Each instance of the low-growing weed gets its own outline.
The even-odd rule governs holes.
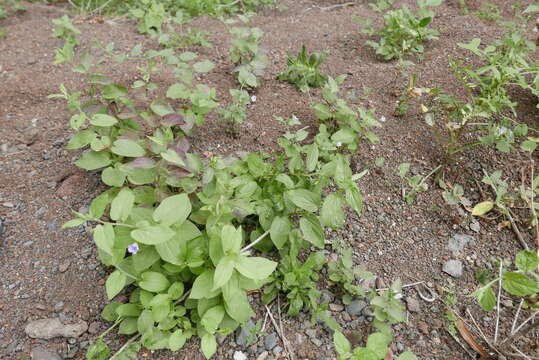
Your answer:
[[[438,171],[441,167],[440,165],[434,169],[428,174],[425,176],[418,175],[408,176],[410,169],[410,163],[401,163],[398,168],[398,176],[404,180],[406,180],[407,184],[410,188],[408,191],[403,185],[402,190],[402,195],[404,200],[410,205],[414,204],[414,199],[418,192],[424,192],[428,190],[428,186],[426,182],[427,179]]]
[[[69,62],[73,61],[75,54],[75,47],[79,45],[80,42],[76,36],[81,34],[80,30],[74,26],[68,16],[65,15],[60,18],[54,19],[52,21],[55,26],[53,32],[53,36],[64,40],[64,44],[62,48],[55,49],[55,57],[54,64],[59,64],[65,62]]]
[[[25,6],[23,4],[22,5],[20,0],[0,0],[0,19],[4,19],[8,17],[9,14],[18,12],[22,12],[26,10]]]
[[[350,248],[342,249],[340,256],[337,261],[328,261],[328,279],[343,289],[345,293],[343,297],[343,303],[347,304],[351,302],[353,298],[364,298],[366,295],[365,290],[359,283],[364,280],[370,279],[375,275],[362,269],[358,266],[354,266],[352,258],[352,251]]]
[[[242,124],[246,118],[246,106],[252,101],[249,95],[246,90],[230,89],[229,91],[231,96],[233,100],[233,103],[227,107],[219,109],[220,120],[227,124],[228,131],[235,135],[238,131],[238,126]]]
[[[189,28],[182,32],[169,31],[171,32],[164,33],[159,36],[159,43],[167,48],[181,48],[195,45],[204,47],[208,48],[212,48],[213,44],[208,38],[212,33],[206,31],[193,28]]]
[[[365,346],[361,346],[353,348],[347,338],[339,331],[335,331],[333,340],[335,348],[339,356],[339,360],[349,359],[354,360],[370,359],[377,360],[381,360],[386,359],[389,351],[389,345],[393,339],[391,326],[387,324],[394,324],[406,321],[404,306],[400,300],[402,293],[400,281],[396,281],[391,287],[380,295],[371,295],[371,306],[374,311],[374,319],[373,326],[376,330],[367,337]],[[417,360],[416,356],[411,351],[406,351],[395,358],[402,360]]]
[[[365,20],[356,18],[363,26],[362,32],[380,37],[379,41],[368,41],[367,44],[375,49],[377,54],[383,56],[384,60],[400,59],[413,53],[421,54],[424,50],[423,42],[438,39],[439,32],[428,27],[434,16],[434,12],[428,9],[427,6],[437,6],[441,4],[442,0],[418,0],[419,10],[414,14],[408,7],[388,11],[383,15],[384,23],[384,27],[380,29],[376,29],[372,28],[372,19]]]
[[[287,60],[287,69],[280,73],[277,77],[278,80],[286,81],[296,86],[296,88],[302,92],[307,92],[312,87],[318,88],[324,85],[327,81],[327,76],[321,74],[318,69],[325,59],[328,54],[324,52],[320,53],[314,53],[309,56],[306,49],[305,45],[303,45],[301,50],[296,57],[288,55]]]
[[[500,7],[496,4],[487,2],[483,4],[481,9],[475,12],[475,15],[480,18],[485,20],[494,22],[502,19],[502,15]]]
[[[268,62],[267,56],[260,51],[260,43],[263,33],[261,29],[257,28],[234,27],[230,29],[230,33],[233,37],[231,40],[231,46],[229,50],[231,61],[237,65],[234,70],[239,82],[242,87],[250,87],[255,88],[260,86],[260,82],[259,77],[263,75],[267,66]]]

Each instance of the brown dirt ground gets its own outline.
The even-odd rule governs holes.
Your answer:
[[[463,314],[466,306],[473,310],[488,335],[493,333],[492,321],[467,297],[475,288],[474,271],[492,266],[490,260],[494,257],[512,257],[521,247],[509,229],[498,230],[495,222],[482,220],[480,233],[473,233],[468,229],[469,218],[443,202],[440,189],[430,182],[432,191],[420,194],[416,205],[408,206],[401,200],[399,180],[394,173],[400,162],[411,162],[422,175],[439,164],[442,153],[417,112],[413,111],[400,119],[392,116],[398,92],[404,85],[393,62],[382,62],[365,43],[369,36],[362,34],[351,16],[376,17],[365,0],[353,6],[324,10],[338,1],[285,0],[286,11],[264,10],[252,20],[265,33],[263,44],[268,53],[270,64],[264,83],[256,92],[257,102],[249,107],[248,120],[237,138],[227,135],[222,124],[212,118],[194,134],[193,143],[197,150],[217,153],[272,149],[283,128],[272,116],[295,116],[315,129],[316,123],[309,107],[319,94],[314,90],[312,99],[274,78],[284,67],[287,52],[295,53],[303,43],[312,51],[330,51],[321,71],[333,76],[348,73],[345,89],[361,93],[364,86],[373,89],[367,101],[361,102],[387,118],[379,132],[381,144],[364,145],[356,157],[357,169],[374,168],[374,159],[384,157],[385,165],[360,181],[367,209],[361,218],[350,214],[347,229],[331,234],[353,246],[356,262],[376,273],[388,283],[397,277],[406,282],[424,280],[434,287],[455,284],[460,299],[456,310]],[[71,162],[78,155],[62,149],[71,132],[66,121],[70,115],[61,101],[46,98],[63,83],[71,90],[85,88],[79,76],[65,66],[52,66],[53,48],[60,46],[62,41],[51,36],[51,20],[63,14],[64,8],[39,4],[27,4],[27,11],[0,21],[0,26],[7,30],[7,37],[0,41],[0,213],[5,229],[0,238],[0,359],[22,359],[40,342],[25,337],[24,326],[28,320],[59,315],[66,321],[84,320],[102,330],[108,326],[98,316],[106,301],[103,284],[108,270],[100,265],[90,238],[86,232],[60,230],[61,224],[71,218],[70,210],[86,206],[102,189],[97,176],[77,169]],[[447,67],[447,56],[462,58],[470,65],[478,61],[457,47],[457,42],[467,42],[477,36],[487,43],[499,38],[504,32],[499,25],[462,13],[457,0],[447,0],[436,10],[437,16],[432,26],[442,31],[440,40],[427,44],[424,58],[416,67],[419,86],[440,88],[457,94],[461,91]],[[422,302],[420,312],[410,314],[409,324],[397,326],[396,338],[423,359],[467,359],[467,355],[443,329],[444,307],[439,301],[433,304]],[[502,169],[513,185],[519,185],[525,156],[517,152],[507,155],[488,149],[475,149],[461,155],[445,174],[447,182],[464,185],[467,197],[476,202],[482,200],[474,179],[481,181],[482,170]],[[218,66],[204,81],[217,89],[219,99],[228,99],[228,89],[236,85],[228,71],[232,66],[227,58],[228,34],[225,26],[216,19],[198,18],[188,26],[211,31],[215,49],[196,49],[203,58],[209,58]],[[93,24],[91,19],[78,18],[77,25],[82,31],[83,45],[95,38],[105,43],[113,39],[119,49],[129,49],[137,43],[150,41],[136,32],[135,24],[123,18]],[[304,321],[291,318],[283,321],[299,359],[329,359],[335,357],[329,345],[331,336],[319,329],[325,345],[319,349],[309,341],[298,343],[294,334],[304,332]],[[442,264],[452,256],[446,242],[453,233],[467,233],[475,236],[475,245],[466,249],[460,259],[466,264],[463,278],[452,280],[441,271]],[[537,98],[516,91],[520,120],[538,128]],[[143,359],[192,359],[200,357],[195,343],[176,354],[141,352]],[[62,338],[41,342],[63,354],[93,337],[86,334],[74,345]],[[136,78],[136,68],[111,68],[109,74],[118,81],[129,82]],[[515,309],[504,306],[502,328],[506,328]],[[496,0],[506,18],[511,15],[510,1]],[[216,358],[231,359],[231,349],[225,345]],[[533,245],[532,233],[521,224],[525,239]],[[482,1],[469,1],[471,10],[479,8]],[[362,337],[366,328],[347,330]],[[162,78],[163,89],[172,82],[173,78]],[[83,358],[83,351],[72,351],[76,359]],[[113,337],[112,344],[118,346],[122,338]],[[59,302],[65,303],[61,310],[52,309]],[[407,290],[406,295],[415,296],[415,290]]]

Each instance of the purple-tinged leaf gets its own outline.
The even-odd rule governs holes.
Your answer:
[[[139,157],[132,161],[128,164],[130,168],[137,169],[146,169],[155,167],[156,164],[154,160],[150,158],[146,157]]]
[[[186,124],[186,122],[183,115],[182,115],[174,113],[172,114],[168,114],[162,117],[160,121],[163,126],[167,126],[184,125]]]

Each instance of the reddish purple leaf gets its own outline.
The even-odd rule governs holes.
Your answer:
[[[163,126],[167,126],[184,125],[186,124],[186,122],[183,115],[172,113],[174,114],[169,114],[162,117],[160,121]]]

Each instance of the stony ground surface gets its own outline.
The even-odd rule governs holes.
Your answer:
[[[350,214],[345,228],[329,236],[353,248],[355,262],[374,272],[387,284],[399,277],[405,284],[422,280],[439,296],[433,304],[422,300],[413,286],[405,291],[409,322],[396,326],[395,354],[411,348],[421,359],[465,359],[470,357],[447,333],[444,322],[443,288],[458,289],[458,313],[469,307],[487,335],[493,334],[493,315],[481,312],[468,297],[476,286],[473,275],[478,269],[492,268],[493,257],[511,257],[521,248],[510,229],[498,229],[495,222],[472,220],[461,208],[446,206],[436,185],[429,181],[431,191],[419,195],[413,207],[402,201],[400,179],[394,174],[400,162],[412,162],[412,173],[425,174],[439,164],[442,153],[416,111],[398,119],[392,115],[398,93],[405,86],[393,62],[382,62],[365,43],[367,39],[350,16],[375,17],[366,0],[352,6],[332,8],[334,1],[285,0],[286,11],[264,10],[252,21],[266,33],[263,44],[272,63],[238,137],[229,137],[221,124],[210,119],[192,140],[197,150],[224,154],[241,150],[272,149],[282,127],[272,117],[297,115],[306,125],[317,125],[309,109],[312,99],[273,79],[284,67],[287,52],[296,52],[302,43],[313,51],[329,50],[329,55],[321,70],[331,75],[349,74],[345,89],[361,94],[365,86],[372,90],[363,105],[374,109],[385,120],[379,134],[382,142],[376,146],[364,145],[355,157],[356,170],[371,168],[370,175],[360,181],[367,208],[361,217]],[[84,85],[68,67],[52,66],[53,49],[62,43],[51,36],[51,20],[65,14],[65,7],[28,3],[27,11],[0,21],[0,26],[7,30],[7,36],[0,40],[0,276],[0,359],[83,359],[85,347],[108,326],[98,315],[106,302],[103,284],[109,270],[101,266],[87,229],[60,231],[60,225],[71,217],[70,209],[82,211],[103,188],[96,175],[80,171],[71,163],[78,155],[62,149],[70,134],[64,103],[47,98],[61,82],[71,89],[82,89]],[[464,15],[456,0],[447,0],[438,10],[433,26],[442,32],[440,40],[427,45],[424,59],[416,67],[419,85],[460,93],[446,63],[449,55],[472,64],[477,61],[455,45],[479,37],[488,43],[503,34],[502,27],[470,14]],[[465,152],[445,173],[446,182],[463,185],[470,201],[482,201],[482,191],[492,196],[486,187],[479,191],[475,179],[480,181],[483,171],[504,170],[513,185],[520,183],[519,169],[525,165],[523,154],[502,155],[488,148]],[[306,313],[294,318],[283,317],[283,326],[298,359],[335,359],[330,333],[322,326],[311,324]],[[252,345],[245,330],[223,339],[216,359],[269,359],[288,358],[271,323],[266,321],[265,331]],[[218,64],[215,70],[205,80],[217,89],[219,98],[227,100],[228,89],[235,85],[227,55],[228,39],[226,27],[215,19],[197,18],[190,26],[211,31],[215,49],[193,49]],[[120,50],[149,40],[137,34],[135,24],[123,18],[107,19],[103,24],[80,16],[75,23],[82,31],[83,44],[95,38],[105,43],[112,39]],[[344,307],[339,293],[328,287],[323,293],[332,313],[355,343],[360,344],[369,329],[372,312],[362,299]],[[537,127],[537,99],[517,92],[520,120]],[[196,344],[192,343],[176,355],[166,352],[142,352],[140,359],[200,359]],[[111,68],[109,73],[119,81],[132,81],[136,76],[136,68]],[[507,327],[516,307],[510,299],[504,299],[502,310],[502,331]],[[257,320],[264,321],[266,314],[256,293],[251,299],[258,310]],[[510,1],[496,0],[506,18],[510,17]],[[117,349],[126,339],[113,335],[107,339]],[[525,240],[532,245],[532,232],[522,227]],[[384,167],[374,168],[374,159],[384,157]],[[471,10],[479,9],[482,1],[469,2]],[[174,80],[165,77],[161,80],[164,88]],[[71,326],[58,328],[58,321]],[[58,319],[34,323],[38,319]],[[271,312],[279,313],[275,304]]]

